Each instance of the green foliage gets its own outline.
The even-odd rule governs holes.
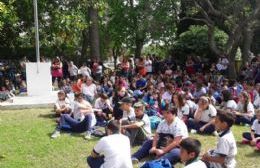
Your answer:
[[[60,1],[43,0],[38,2],[39,27],[41,55],[50,56],[55,56],[58,54],[75,55],[75,53],[81,46],[82,36],[82,32],[88,25],[86,19],[86,8],[87,4],[82,0],[72,1],[68,0]],[[35,46],[33,5],[32,0],[25,0],[23,1],[13,0],[11,1],[5,1],[0,3],[0,37],[4,37],[0,43],[0,51],[2,48],[3,52],[12,50],[9,53],[9,59],[11,55],[21,55],[20,50],[27,51]],[[29,56],[34,55],[34,52],[21,52],[24,54]]]
[[[175,38],[176,27],[176,23],[177,19],[175,19],[178,6],[176,2],[178,0],[153,0],[149,1],[145,0],[141,0],[139,1],[107,1],[108,5],[107,14],[107,23],[102,31],[107,35],[109,40],[107,44],[112,49],[126,50],[130,53],[134,53],[138,41],[143,44],[148,43],[159,44],[162,42],[165,44],[166,48],[171,45],[172,45]]]
[[[165,58],[169,56],[169,52],[168,48],[165,47],[165,45],[155,44],[151,44],[147,46],[144,46],[143,53],[142,51],[143,55],[153,54],[161,58]]]
[[[193,54],[212,59],[212,58],[215,59],[215,57],[210,50],[208,42],[208,36],[207,32],[208,30],[207,26],[190,26],[189,30],[181,34],[179,38],[173,46],[173,51],[177,57],[185,59],[188,54]],[[216,41],[217,46],[222,49],[223,49],[227,40],[227,36],[224,32],[217,29],[216,28],[214,36]]]

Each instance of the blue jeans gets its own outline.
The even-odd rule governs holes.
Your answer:
[[[152,147],[153,140],[146,140],[138,151],[131,156],[134,157],[138,159],[139,160],[140,160],[147,156],[148,154],[149,156],[149,151]],[[178,148],[173,148],[173,149],[159,158],[160,159],[167,159],[173,164],[175,164],[180,161],[180,149]]]
[[[204,125],[208,123],[204,122],[201,122],[203,121],[197,122],[193,119],[189,119],[187,123],[187,126],[189,130],[193,129],[198,131],[197,132],[204,134],[212,134],[215,130],[215,126],[212,124],[206,127],[202,133],[200,130],[200,128],[204,126]]]
[[[99,157],[95,158],[91,156],[90,155],[87,159],[87,162],[90,167],[91,168],[100,168],[101,166],[104,162],[104,157]]]
[[[73,118],[68,114],[62,114],[60,119],[60,123],[58,127],[58,129],[66,131],[74,132],[78,132],[91,131],[91,124],[92,118],[91,114],[86,115],[83,121],[80,121],[76,120]]]

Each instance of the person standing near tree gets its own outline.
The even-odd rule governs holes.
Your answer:
[[[58,82],[58,84],[61,80],[63,76],[62,66],[63,68],[62,62],[61,62],[59,57],[56,57],[52,63],[51,69],[52,79],[52,83],[54,83],[57,77]]]

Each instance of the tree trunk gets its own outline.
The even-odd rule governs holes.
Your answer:
[[[242,65],[243,65],[247,64],[245,63],[248,62],[250,54],[250,50],[253,38],[253,31],[251,29],[247,28],[246,27],[243,31],[243,39],[242,43],[243,43],[241,48],[242,50]]]
[[[220,56],[222,53],[218,48],[216,44],[215,38],[214,37],[214,33],[215,29],[213,25],[209,25],[208,28],[208,40],[210,49],[217,55]]]
[[[100,41],[99,36],[98,19],[98,10],[93,7],[93,5],[92,4],[89,8],[89,16],[90,24],[89,28],[90,46],[90,50],[91,58],[94,58],[100,60]]]
[[[88,55],[89,41],[89,33],[88,29],[86,29],[82,31],[82,44],[81,55],[82,59],[86,59]]]
[[[117,61],[118,53],[116,48],[114,46],[112,52],[113,52],[114,66],[115,71],[117,67]]]
[[[144,43],[144,39],[141,39],[137,38],[136,41],[135,56],[135,58],[140,58],[141,57],[141,53]]]
[[[237,78],[237,74],[236,70],[235,61],[236,54],[239,46],[239,41],[235,41],[233,44],[233,45],[231,49],[229,54],[228,52],[229,60],[229,65],[228,69],[229,73],[228,75],[230,79],[235,79]]]

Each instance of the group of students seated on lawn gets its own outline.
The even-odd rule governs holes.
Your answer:
[[[105,167],[125,168],[132,167],[132,162],[138,162],[149,155],[157,159],[167,160],[173,165],[180,161],[184,162],[188,168],[195,167],[226,167],[231,168],[236,166],[235,157],[237,151],[235,139],[230,129],[234,123],[251,126],[251,132],[243,133],[243,143],[249,143],[260,150],[260,143],[257,142],[260,135],[260,114],[259,110],[254,110],[260,108],[260,99],[259,95],[260,87],[260,83],[254,83],[250,81],[241,83],[218,76],[213,77],[210,72],[199,72],[191,75],[179,70],[173,71],[167,71],[151,74],[135,73],[137,74],[129,76],[126,72],[119,75],[114,73],[109,76],[105,76],[99,81],[94,81],[91,76],[79,76],[71,82],[64,80],[60,86],[61,91],[58,92],[58,99],[55,105],[55,112],[59,117],[57,126],[51,137],[56,139],[62,131],[85,133],[84,135],[85,139],[90,140],[98,125],[106,127],[106,136],[100,139],[87,160],[90,167]],[[188,137],[188,133],[211,134],[219,137],[216,149],[202,155],[200,155],[200,149],[201,145],[199,141]],[[135,153],[131,155],[130,147],[136,145],[142,145]],[[157,129],[153,135],[152,129]]]
[[[237,152],[236,142],[231,130],[233,123],[252,127],[250,131],[243,133],[243,144],[251,144],[256,150],[260,149],[260,110],[254,110],[260,108],[260,84],[254,80],[241,81],[229,80],[212,69],[202,68],[198,66],[191,66],[195,69],[191,73],[186,70],[174,69],[167,63],[153,71],[149,63],[149,71],[146,71],[144,60],[139,60],[136,64],[136,70],[129,68],[129,62],[126,60],[121,63],[121,68],[116,72],[102,76],[100,80],[95,81],[90,75],[79,74],[72,79],[61,80],[55,111],[59,117],[57,126],[51,137],[56,139],[62,131],[84,133],[85,139],[90,140],[99,127],[105,127],[106,132],[96,145],[87,160],[88,164],[91,168],[101,167],[106,168],[124,168],[133,167],[132,162],[138,162],[148,156],[158,162],[163,161],[167,162],[174,166],[178,162],[183,162],[187,168],[198,167],[209,167],[218,168],[223,167],[232,168],[236,167],[235,156]],[[194,133],[214,135],[218,137],[216,149],[200,154],[201,144],[197,139],[189,138],[189,132]],[[131,154],[131,146],[140,145],[140,147],[135,153]],[[145,168],[149,166],[150,161],[141,166]]]

